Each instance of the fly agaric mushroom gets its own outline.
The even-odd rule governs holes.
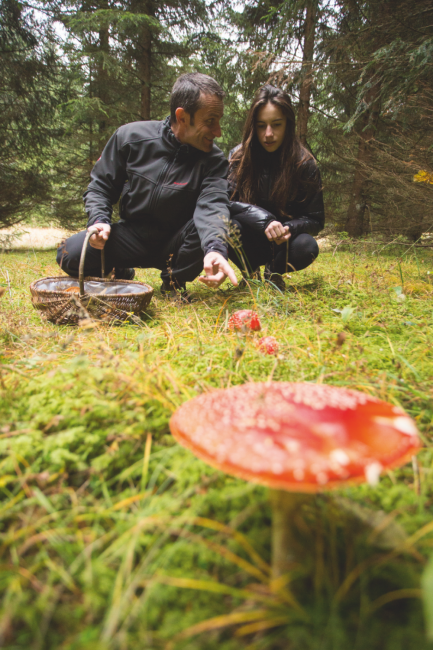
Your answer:
[[[245,331],[249,330],[254,331],[261,331],[261,324],[258,315],[254,311],[250,310],[238,310],[231,315],[228,322],[228,325],[231,330]]]
[[[276,338],[272,336],[262,337],[257,343],[258,350],[264,354],[273,355],[278,353],[279,346],[278,342]]]
[[[266,383],[249,383],[228,389],[216,389],[186,402],[172,415],[169,428],[177,441],[207,463],[230,474],[270,487],[273,516],[272,542],[273,558],[272,565],[274,578],[286,573],[290,565],[293,542],[291,524],[294,513],[305,499],[305,493],[312,493],[353,483],[369,482],[376,485],[382,470],[403,465],[419,450],[419,439],[415,424],[400,408],[357,391],[325,385],[303,383],[270,382]]]

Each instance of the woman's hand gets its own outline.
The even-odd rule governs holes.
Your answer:
[[[265,228],[265,234],[269,241],[272,241],[279,245],[285,242],[290,238],[291,234],[288,226],[284,226],[278,221],[273,221]]]

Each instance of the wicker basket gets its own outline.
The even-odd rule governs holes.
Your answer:
[[[57,277],[49,277],[33,282],[30,286],[33,307],[41,311],[46,320],[59,324],[78,324],[81,320],[92,318],[111,323],[118,321],[124,321],[134,316],[139,316],[147,309],[153,294],[153,288],[141,282],[125,280],[104,280],[104,254],[101,250],[102,278],[84,278],[84,265],[87,246],[90,236],[99,230],[90,228],[86,234],[80,259],[79,280],[65,276]]]

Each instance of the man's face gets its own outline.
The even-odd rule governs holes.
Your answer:
[[[201,106],[195,113],[193,117],[193,123],[191,123],[191,116],[182,109],[177,109],[176,113],[177,123],[177,130],[176,135],[180,142],[190,145],[204,152],[209,152],[212,150],[213,140],[221,136],[220,121],[223,115],[224,106],[222,100],[215,95],[205,95],[201,94]]]

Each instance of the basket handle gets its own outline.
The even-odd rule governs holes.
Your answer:
[[[80,297],[83,297],[85,292],[84,289],[84,269],[86,252],[88,243],[91,236],[99,232],[98,228],[91,226],[87,231],[84,241],[81,253],[79,268],[79,281]],[[101,275],[104,280],[105,277],[105,258],[104,249],[101,249],[101,267],[102,265]]]

